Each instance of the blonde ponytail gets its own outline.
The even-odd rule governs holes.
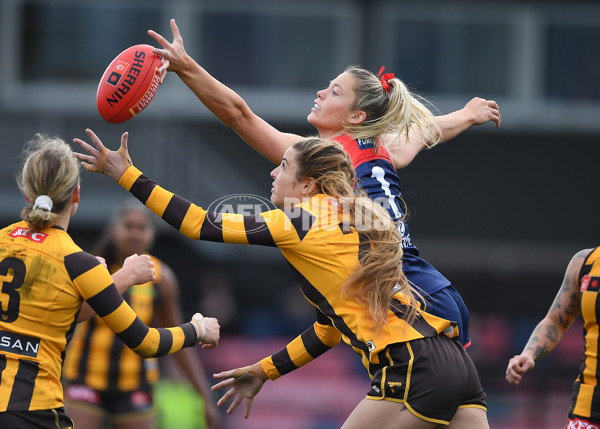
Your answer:
[[[377,149],[383,135],[391,133],[404,134],[408,139],[408,134],[411,129],[417,128],[422,142],[426,147],[431,147],[440,142],[442,134],[434,115],[424,104],[431,104],[422,97],[412,93],[402,81],[395,77],[385,80],[390,88],[388,92],[377,77],[372,73],[362,68],[355,66],[350,66],[344,71],[351,74],[355,79],[354,91],[357,99],[351,109],[364,111],[366,115],[365,121],[356,125],[344,124],[345,129],[354,139],[371,139]]]

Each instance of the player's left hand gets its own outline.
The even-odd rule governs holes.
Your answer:
[[[245,418],[249,417],[254,397],[259,393],[264,383],[268,378],[259,363],[253,365],[223,372],[213,375],[216,379],[225,379],[211,387],[211,390],[216,391],[221,389],[231,387],[218,401],[216,405],[221,406],[233,398],[233,401],[226,413],[231,414],[246,398]]]
[[[501,118],[497,102],[493,100],[488,100],[478,97],[474,97],[464,106],[463,110],[472,116],[474,125],[480,125],[490,121],[494,122],[497,128],[499,128],[501,123]]]
[[[93,146],[78,138],[74,138],[73,142],[77,144],[89,154],[87,155],[80,153],[74,152],[74,156],[80,160],[83,168],[91,172],[98,172],[106,175],[116,181],[120,179],[123,174],[132,163],[127,147],[128,137],[127,131],[122,135],[120,148],[116,151],[112,151],[105,147],[97,135],[90,129],[85,129],[86,132],[94,144]]]

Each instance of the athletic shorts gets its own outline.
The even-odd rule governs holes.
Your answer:
[[[66,414],[64,408],[29,411],[12,411],[0,412],[0,428],[36,429],[40,428],[73,429],[74,426],[72,421]]]
[[[427,304],[425,311],[436,316],[455,322],[459,333],[457,339],[465,348],[469,347],[471,342],[469,334],[469,312],[466,305],[458,292],[454,287],[450,285],[433,293],[434,294],[425,297]]]
[[[153,410],[153,397],[151,389],[141,389],[133,391],[100,391],[81,384],[70,384],[65,389],[65,402],[67,406],[71,405],[84,404],[88,408],[95,408],[103,414],[108,414],[114,416],[122,416],[149,412]]]
[[[471,359],[459,342],[444,335],[438,335],[403,343],[395,343],[379,354],[381,363],[386,356],[390,364],[376,371],[372,379],[371,388],[367,395],[367,399],[393,401],[403,403],[417,418],[440,424],[448,424],[459,408],[472,407],[486,410],[486,396],[482,388],[477,371]]]

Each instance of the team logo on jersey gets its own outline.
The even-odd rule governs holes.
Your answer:
[[[36,243],[43,243],[48,236],[49,235],[44,233],[38,232],[32,232],[29,228],[16,227],[9,235],[12,237],[22,237]]]
[[[367,347],[368,345],[368,350],[371,351],[375,350],[376,346],[375,345],[373,342],[374,341],[369,340],[367,341],[366,342]]]
[[[36,357],[38,352],[40,339],[14,333],[3,331],[0,330],[0,351],[16,354],[29,357]]]
[[[590,292],[598,292],[600,288],[600,279],[599,277],[595,277],[588,275],[586,275],[582,277],[580,285],[580,291],[583,292],[589,291]]]

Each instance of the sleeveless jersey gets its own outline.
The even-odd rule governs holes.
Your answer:
[[[113,283],[108,271],[91,255],[81,250],[64,230],[55,227],[36,232],[29,230],[25,222],[19,222],[0,230],[0,411],[26,411],[58,408],[63,406],[63,393],[60,379],[65,348],[73,333],[81,304],[84,298],[108,326],[130,347],[145,357],[164,355],[197,344],[197,333],[191,322],[175,328],[161,329],[148,328],[122,299]]]
[[[128,348],[123,343],[97,315],[91,319],[79,324],[76,329],[72,340],[67,350],[63,372],[63,378],[66,382],[82,384],[99,391],[132,391],[142,388],[146,389],[158,380],[158,362],[154,359],[143,359]],[[152,323],[154,316],[154,311],[158,296],[156,284],[161,282],[162,262],[151,256],[154,265],[156,281],[132,286],[123,295],[124,300],[128,303],[144,323],[148,325]],[[110,274],[115,272],[122,267],[112,263],[109,267]]]
[[[578,376],[574,384],[574,388],[569,415],[592,419],[596,422],[600,421],[600,393],[598,382],[600,375],[600,369],[598,363],[599,331],[600,301],[597,296],[600,289],[600,247],[596,247],[584,261],[579,277],[580,291],[580,305],[581,313],[584,323],[584,338],[585,342],[584,359]]]
[[[404,253],[403,260],[403,270],[407,278],[424,292],[426,297],[452,284],[446,278],[430,264],[419,256],[418,248],[413,244],[406,222],[402,219],[404,215],[400,181],[387,150],[382,145],[377,152],[371,139],[364,139],[355,140],[345,134],[332,139],[341,144],[350,156],[356,173],[356,186],[364,190],[370,198],[386,208],[393,220],[397,221],[399,230],[402,235],[402,245]]]
[[[298,282],[300,289],[308,301],[318,309],[327,323],[338,333],[337,342],[340,338],[361,356],[364,366],[371,372],[373,365],[379,366],[379,353],[389,344],[437,335],[451,326],[451,322],[420,311],[417,320],[410,326],[403,317],[406,301],[401,293],[396,294],[388,314],[386,328],[375,334],[373,319],[359,302],[342,298],[340,291],[343,284],[354,271],[359,261],[360,236],[354,227],[343,227],[341,208],[324,195],[317,195],[289,210],[277,209],[258,214],[241,214],[209,212],[162,188],[131,165],[118,182],[149,208],[182,233],[192,239],[231,243],[261,245],[280,248]]]

